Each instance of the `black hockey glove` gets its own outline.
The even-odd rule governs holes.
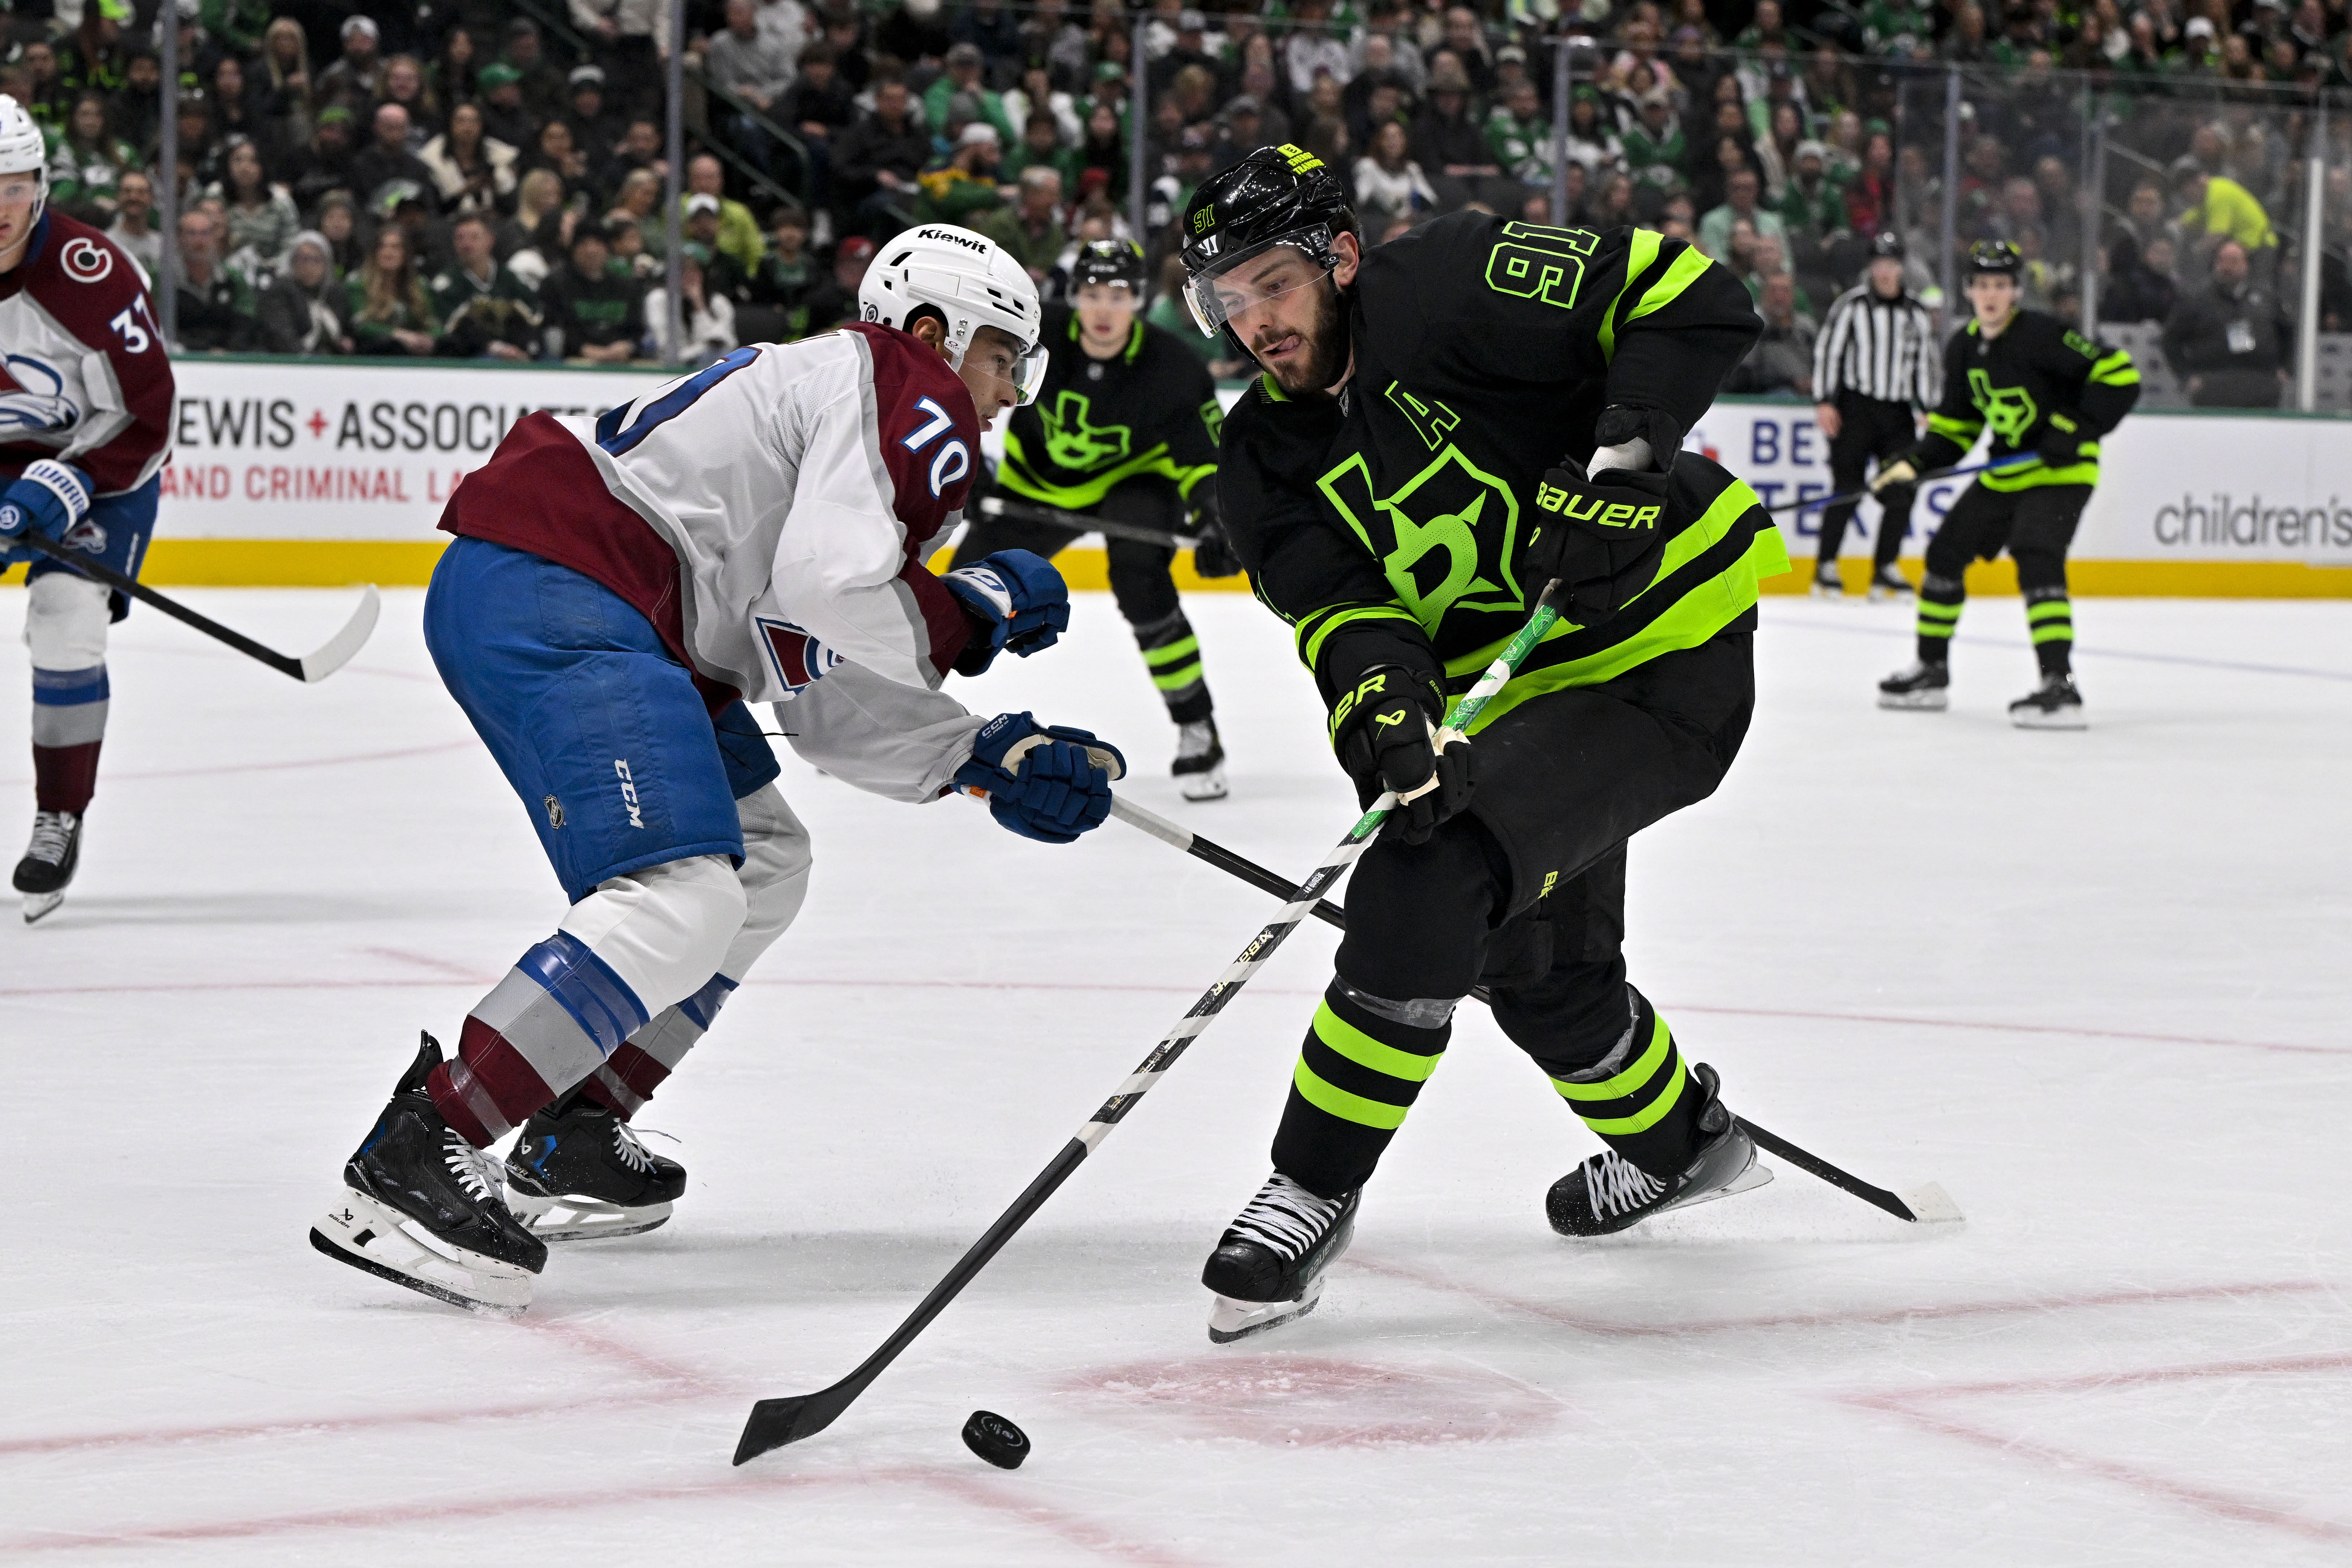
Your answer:
[[[2053,411],[2048,417],[2042,433],[2035,447],[2035,453],[2044,464],[2056,468],[2069,466],[2080,460],[2083,435],[2078,421],[2063,412]]]
[[[1407,846],[1424,843],[1437,826],[1463,810],[1474,788],[1470,742],[1437,728],[1444,714],[1442,694],[1399,665],[1384,665],[1370,669],[1339,694],[1331,717],[1331,738],[1339,763],[1357,784],[1360,804],[1368,807],[1382,791],[1395,791],[1400,800],[1390,819],[1391,828]]]
[[[1668,479],[1665,474],[1612,469],[1591,479],[1572,458],[1563,458],[1539,485],[1521,577],[1531,587],[1557,579],[1562,584],[1554,603],[1569,619],[1588,627],[1606,621],[1651,582],[1668,534],[1664,523]]]
[[[1242,569],[1222,521],[1213,481],[1206,481],[1198,489],[1197,499],[1187,525],[1199,542],[1193,549],[1194,572],[1202,578],[1222,578],[1238,574]]]
[[[1650,468],[1661,473],[1671,472],[1679,450],[1685,429],[1674,416],[1663,410],[1617,405],[1605,407],[1594,425],[1596,460],[1602,450],[1621,447],[1638,439],[1645,442],[1650,449]]]

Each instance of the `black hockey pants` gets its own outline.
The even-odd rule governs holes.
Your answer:
[[[1693,1154],[1698,1098],[1665,1024],[1627,978],[1623,952],[1627,839],[1643,827],[1712,794],[1740,747],[1753,707],[1752,634],[1742,629],[1650,661],[1613,681],[1538,696],[1507,713],[1475,737],[1472,806],[1416,847],[1383,834],[1359,860],[1347,893],[1348,924],[1330,985],[1308,1031],[1274,1147],[1274,1167],[1319,1194],[1332,1196],[1363,1184],[1446,1047],[1454,1004],[1482,980],[1490,989],[1496,1023],[1531,1058],[1585,1122],[1627,1159],[1657,1175],[1681,1171]]]
[[[1979,481],[1962,494],[1928,545],[1918,605],[1917,657],[1925,663],[1945,663],[1966,600],[1965,574],[1970,561],[1994,559],[2005,547],[2013,559],[2039,668],[2046,677],[2069,674],[2074,637],[2065,557],[2093,489],[2087,485],[2042,486],[2011,491],[1990,490]]]
[[[1149,673],[1176,723],[1207,719],[1213,710],[1196,637],[1181,608],[1171,572],[1174,550],[1126,540],[1106,540],[1110,584],[1117,603],[1134,633]],[[977,510],[980,495],[992,492],[1013,501],[1022,499],[1010,490],[975,487],[971,503],[973,523],[955,552],[951,565],[958,568],[1002,549],[1025,549],[1049,559],[1076,537],[1065,530],[1011,519],[981,517]],[[1183,504],[1175,484],[1165,478],[1146,475],[1118,484],[1091,510],[1093,515],[1174,532],[1183,526]]]

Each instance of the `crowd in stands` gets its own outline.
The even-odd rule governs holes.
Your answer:
[[[1735,389],[1806,395],[1813,323],[1885,229],[1911,241],[1913,287],[1933,298],[1944,253],[1944,79],[1963,68],[1954,239],[2008,238],[2027,257],[2028,302],[2077,316],[2094,278],[2100,321],[2158,321],[2187,365],[2219,342],[2237,360],[2252,316],[2279,374],[2293,341],[2303,126],[2319,90],[2352,85],[2351,0],[1517,0],[1477,6],[1431,0],[1150,0],[1139,58],[1135,14],[1113,0],[688,0],[679,341],[667,298],[665,112],[669,6],[656,0],[413,0],[395,8],[331,0],[178,0],[177,168],[162,170],[161,0],[14,0],[0,79],[53,137],[53,196],[160,272],[159,184],[172,180],[179,216],[168,279],[184,350],[621,362],[708,359],[740,342],[822,331],[847,315],[874,247],[913,223],[952,220],[994,237],[1054,294],[1078,242],[1105,235],[1137,238],[1161,281],[1151,311],[1213,360],[1227,351],[1182,321],[1173,288],[1173,221],[1201,181],[1262,143],[1295,142],[1345,174],[1373,244],[1465,205],[1551,223],[1558,180],[1570,226],[1637,225],[1688,239],[1748,281],[1767,331]],[[2332,148],[2322,300],[2328,328],[2352,325],[2343,251],[2351,173]],[[1553,61],[1564,46],[1572,69],[1564,164],[1554,169]],[[2099,163],[2085,155],[2095,121],[2107,139]],[[1144,232],[1129,232],[1139,168]]]

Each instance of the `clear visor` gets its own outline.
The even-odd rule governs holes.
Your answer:
[[[1045,383],[1049,363],[1049,353],[1042,341],[1015,358],[1012,374],[1012,383],[1015,392],[1017,405],[1025,406],[1034,403]]]
[[[1337,265],[1327,228],[1319,231],[1323,240],[1321,255],[1315,254],[1313,234],[1290,235],[1245,250],[1186,280],[1184,293],[1191,315],[1204,336],[1213,337],[1234,319],[1262,304],[1321,281]],[[1306,259],[1310,269],[1303,274],[1295,268],[1268,268],[1261,265],[1269,253],[1285,249]],[[1273,274],[1263,285],[1254,276],[1262,272]]]

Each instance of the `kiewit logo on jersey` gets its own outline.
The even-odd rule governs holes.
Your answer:
[[[615,759],[614,763],[619,780],[622,798],[632,827],[642,829],[645,826],[642,819],[638,795],[628,763],[622,759]]]
[[[67,243],[60,251],[60,266],[69,279],[86,284],[101,281],[111,274],[114,267],[113,254],[109,247],[84,237],[77,237]]]

